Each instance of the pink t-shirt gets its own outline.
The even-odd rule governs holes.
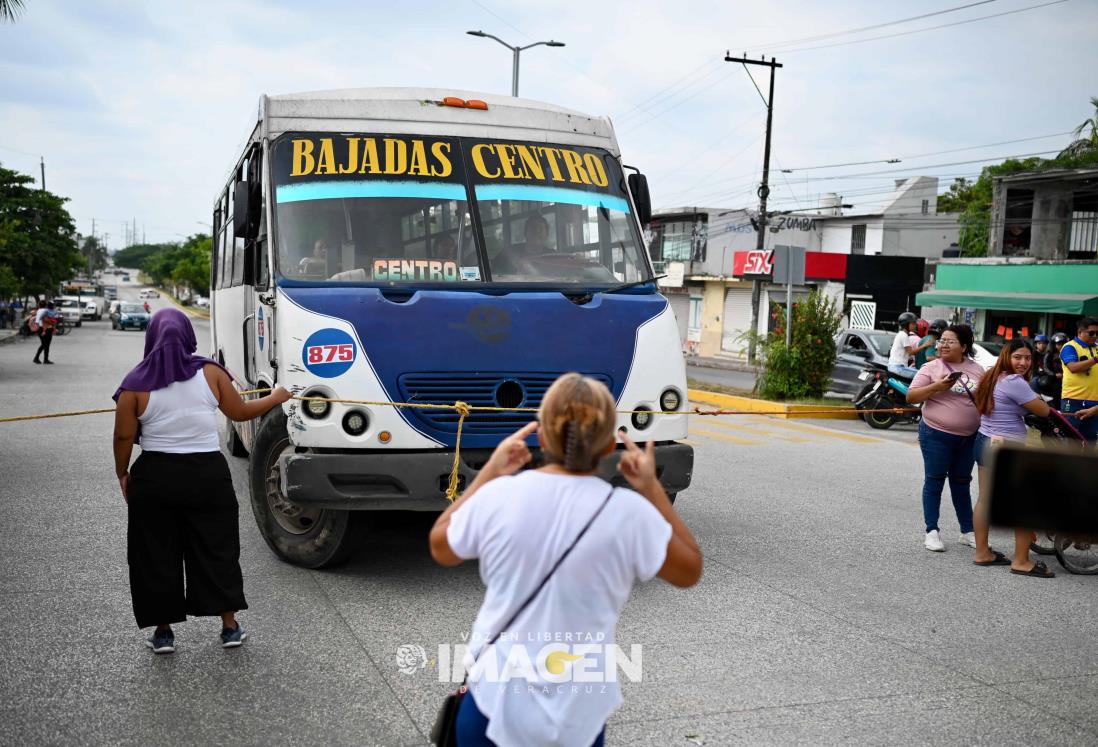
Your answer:
[[[927,425],[937,430],[960,436],[969,436],[974,434],[980,426],[980,414],[973,401],[978,383],[984,372],[983,367],[967,358],[960,363],[947,363],[939,358],[931,361],[921,367],[912,382],[911,388],[926,386],[939,380],[950,373],[950,369],[963,372],[961,378],[947,391],[937,392],[922,404],[922,416]]]

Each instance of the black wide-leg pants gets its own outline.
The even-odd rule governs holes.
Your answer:
[[[247,608],[240,565],[238,506],[228,465],[221,452],[182,454],[144,451],[130,469],[127,549],[133,610],[139,628],[185,621],[187,616],[214,616]]]

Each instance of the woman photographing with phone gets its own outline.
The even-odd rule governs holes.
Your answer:
[[[943,552],[945,547],[941,539],[938,525],[942,492],[948,479],[952,501],[960,526],[960,543],[975,547],[970,486],[974,461],[973,446],[980,420],[973,393],[984,369],[972,360],[973,333],[968,325],[951,325],[942,333],[938,345],[938,357],[923,366],[913,380],[907,396],[908,404],[922,403],[922,417],[919,427],[919,443],[924,462],[924,479],[922,499],[926,535],[924,541],[925,549],[935,552]]]
[[[456,566],[465,560],[480,559],[480,575],[488,589],[472,630],[469,649],[476,660],[457,709],[455,734],[458,745],[603,745],[605,720],[622,702],[616,677],[603,676],[594,687],[579,679],[563,682],[515,673],[511,682],[484,676],[484,672],[504,672],[515,647],[526,647],[525,657],[536,664],[546,645],[566,633],[584,643],[597,643],[602,653],[568,654],[568,662],[584,657],[583,672],[605,675],[614,664],[604,653],[614,642],[616,623],[634,582],[659,577],[678,587],[692,587],[702,575],[702,554],[691,533],[672,506],[656,476],[652,441],[642,450],[622,432],[625,449],[618,468],[633,489],[613,488],[596,474],[600,460],[615,451],[615,402],[604,384],[572,372],[559,378],[546,393],[537,420],[501,442],[464,495],[439,517],[429,535],[431,556],[443,566]],[[547,465],[515,474],[533,458],[525,440],[536,432]]]
[[[989,547],[988,502],[985,467],[989,445],[1006,441],[1025,442],[1027,434],[1024,416],[1030,412],[1043,417],[1049,415],[1050,407],[1029,385],[1033,361],[1033,350],[1025,339],[1016,339],[1005,343],[995,364],[985,375],[976,392],[976,405],[981,414],[981,421],[974,448],[980,483],[980,492],[975,514],[976,550],[973,561],[980,566],[1010,565],[1013,574],[1050,578],[1055,575],[1044,563],[1032,561],[1029,556],[1029,548],[1034,536],[1030,530],[1015,529],[1015,545],[1013,562]]]

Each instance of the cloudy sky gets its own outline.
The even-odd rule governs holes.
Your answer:
[[[534,48],[522,56],[521,95],[613,117],[626,161],[648,173],[656,205],[747,206],[760,173],[765,109],[743,66],[723,62],[724,52],[776,55],[783,65],[776,84],[772,184],[778,206],[791,208],[815,205],[819,193],[834,191],[864,210],[879,205],[894,178],[921,173],[948,177],[978,174],[981,159],[1058,150],[1071,140],[1067,133],[1093,113],[1087,101],[1098,89],[1098,0],[910,0],[722,2],[512,0],[263,2],[238,0],[165,2],[29,0],[17,23],[0,25],[0,164],[38,176],[38,155],[45,156],[48,188],[69,197],[80,232],[109,233],[112,248],[122,245],[123,221],[135,219],[150,241],[172,240],[203,229],[215,194],[252,123],[259,94],[366,86],[423,86],[505,93],[510,89],[510,53],[493,41],[466,36],[468,29],[483,29],[518,45],[553,37],[568,44],[564,49]],[[803,168],[896,158],[903,163]],[[755,68],[757,82],[766,92],[766,70]]]

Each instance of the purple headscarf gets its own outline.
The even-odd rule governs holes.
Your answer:
[[[146,392],[157,390],[176,382],[190,380],[205,364],[213,364],[229,372],[212,359],[196,355],[197,341],[192,325],[186,315],[176,308],[163,308],[153,314],[146,332],[143,360],[127,374],[112,397],[116,402],[123,390]]]

